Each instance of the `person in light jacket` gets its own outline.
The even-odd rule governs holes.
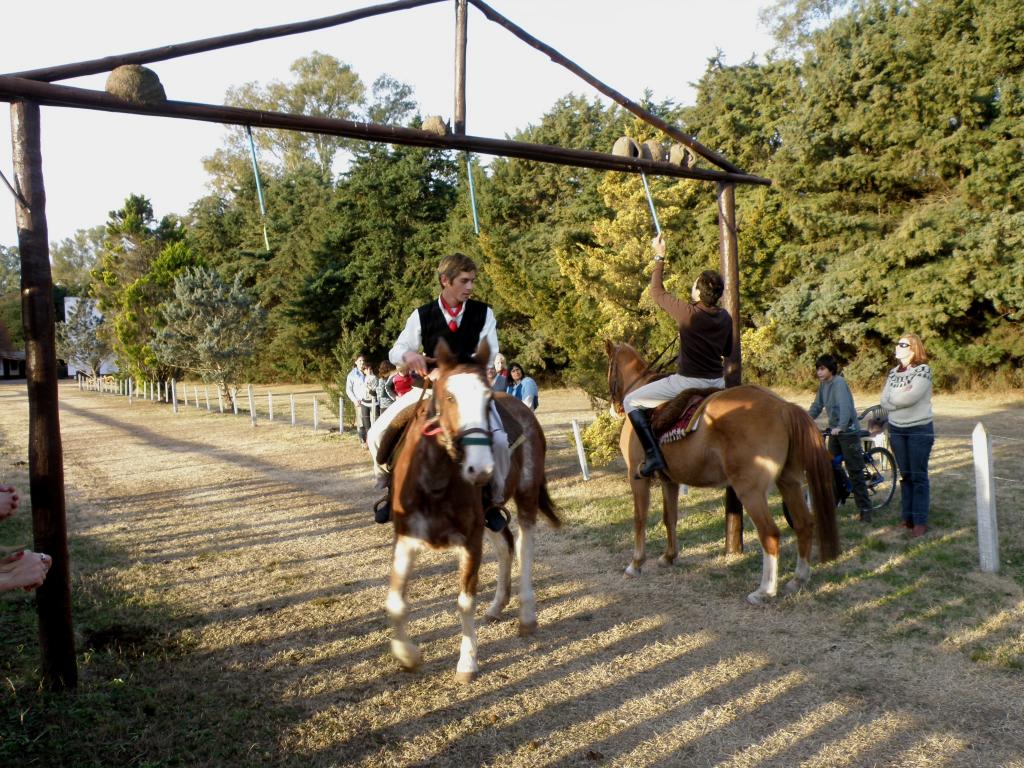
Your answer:
[[[928,465],[934,441],[932,401],[932,376],[925,347],[919,336],[910,332],[901,336],[896,344],[894,355],[899,364],[889,371],[880,402],[888,414],[890,444],[900,472],[902,524],[911,530],[911,536],[915,538],[927,533],[930,498]]]

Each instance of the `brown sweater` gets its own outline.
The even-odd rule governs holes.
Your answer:
[[[711,307],[701,302],[687,302],[665,291],[662,280],[663,262],[656,262],[652,273],[649,291],[652,300],[675,320],[679,328],[680,350],[677,362],[677,372],[683,376],[712,379],[722,377],[724,373],[723,359],[731,355],[733,343],[731,315],[722,307]]]

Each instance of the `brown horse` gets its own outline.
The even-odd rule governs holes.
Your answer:
[[[531,634],[536,628],[536,606],[532,587],[533,531],[539,510],[556,526],[561,525],[547,490],[544,469],[546,446],[544,435],[530,407],[501,393],[494,397],[510,440],[511,466],[505,487],[507,499],[516,501],[517,536],[514,541],[507,527],[499,534],[485,528],[481,489],[492,478],[493,460],[488,415],[492,397],[483,363],[458,364],[443,339],[435,351],[439,375],[432,387],[432,398],[422,400],[413,414],[393,469],[393,519],[395,535],[393,563],[386,608],[393,626],[392,652],[406,669],[418,668],[422,654],[407,634],[407,586],[417,554],[425,548],[439,549],[457,547],[460,551],[460,591],[457,603],[463,633],[456,676],[465,683],[477,673],[477,643],[474,613],[483,534],[486,529],[499,556],[496,595],[485,616],[496,621],[510,600],[512,551],[514,545],[520,562],[520,635]],[[475,361],[487,361],[490,353],[485,341],[476,352]]]
[[[792,521],[797,540],[797,565],[794,579],[787,585],[787,591],[799,591],[809,580],[813,530],[817,532],[821,561],[833,560],[840,551],[833,493],[831,464],[817,428],[806,411],[761,387],[748,385],[718,391],[703,402],[697,430],[682,439],[661,445],[672,483],[662,483],[668,544],[660,560],[669,565],[677,558],[678,483],[702,488],[732,486],[756,527],[763,552],[762,580],[758,589],[746,597],[752,604],[762,604],[777,594],[779,533],[766,501],[773,484],[779,489]],[[637,468],[645,457],[628,419],[620,437],[620,449],[625,459],[634,502],[635,550],[627,575],[639,575],[645,559],[645,533],[652,479],[637,477]],[[623,398],[631,390],[657,377],[630,345],[605,342],[609,359],[608,384],[613,406],[621,415]],[[814,517],[805,502],[802,486],[805,475],[813,501]]]

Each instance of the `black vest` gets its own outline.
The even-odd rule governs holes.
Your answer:
[[[465,302],[460,324],[455,332],[450,331],[448,320],[435,298],[431,303],[421,306],[418,310],[423,348],[426,355],[433,357],[438,340],[443,337],[460,364],[469,363],[478,346],[485,322],[488,305],[482,302],[470,299]]]

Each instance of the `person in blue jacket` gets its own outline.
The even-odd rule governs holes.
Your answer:
[[[511,381],[508,386],[507,392],[523,402],[535,410],[539,404],[538,389],[536,382],[531,378],[525,375],[523,368],[517,363],[512,363],[509,368],[509,372],[511,377]]]

